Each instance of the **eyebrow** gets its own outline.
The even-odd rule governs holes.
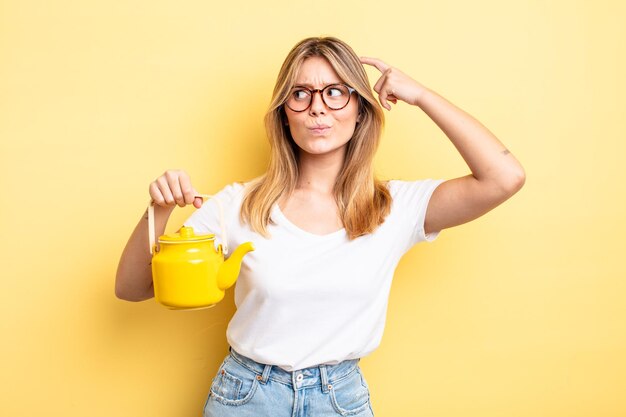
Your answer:
[[[296,83],[293,87],[293,88],[300,87],[305,87],[311,89],[315,89],[313,85],[312,84],[304,83]],[[336,82],[332,82],[324,85],[323,86],[320,90],[330,85],[341,84],[340,80]]]

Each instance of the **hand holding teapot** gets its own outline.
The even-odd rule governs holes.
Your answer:
[[[189,175],[183,170],[168,170],[149,185],[149,193],[155,205],[166,207],[172,207],[176,205],[183,207],[192,203],[197,208],[201,207],[203,201],[199,194],[192,185]]]
[[[152,273],[155,297],[158,302],[171,309],[198,309],[211,307],[223,299],[226,290],[234,284],[239,274],[243,256],[254,249],[252,242],[246,242],[237,247],[225,262],[224,258],[228,251],[222,204],[215,198],[219,208],[222,243],[215,248],[215,234],[195,235],[193,228],[183,226],[177,234],[161,236],[155,243],[154,204],[173,209],[175,204],[183,207],[188,204],[193,204],[195,208],[200,208],[204,198],[213,198],[209,195],[199,194],[191,185],[189,177],[185,171],[167,171],[150,185],[150,193],[152,200],[148,208],[148,219],[150,252],[153,256],[152,261]]]

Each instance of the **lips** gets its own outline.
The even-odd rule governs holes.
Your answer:
[[[309,127],[307,128],[311,131],[315,133],[321,133],[325,132],[330,129],[330,126],[326,125],[314,125],[316,126]]]

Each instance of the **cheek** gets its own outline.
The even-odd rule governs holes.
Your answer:
[[[290,130],[297,129],[302,125],[303,125],[303,121],[301,119],[300,114],[287,112],[285,115],[284,123],[287,125]]]
[[[291,115],[285,118],[285,123],[288,125],[284,127],[288,131],[289,136],[298,144],[302,138],[306,136],[307,132],[304,121],[299,119],[298,115]]]
[[[338,121],[343,131],[349,131],[353,132],[356,128],[357,116],[357,111],[351,111],[344,114],[337,115],[335,119]]]
[[[298,138],[303,135],[304,130],[303,123],[296,119],[292,118],[288,120],[288,126],[286,126],[286,128],[289,132],[291,137],[294,139]]]
[[[341,123],[346,125],[347,126],[356,124],[357,119],[357,115],[355,114],[350,114],[345,116],[340,119],[338,118],[341,122]]]
[[[336,114],[336,119],[341,121],[342,123],[351,124],[355,124],[357,120],[358,112],[358,104],[351,101],[348,106]]]

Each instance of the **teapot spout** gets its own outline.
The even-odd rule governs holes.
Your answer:
[[[246,242],[237,247],[230,257],[220,267],[218,272],[217,281],[218,287],[222,290],[229,288],[234,284],[239,274],[243,256],[249,252],[254,250],[254,245],[250,242]]]

